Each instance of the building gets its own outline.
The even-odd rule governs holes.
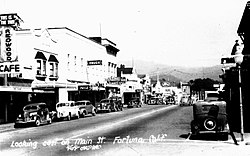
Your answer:
[[[21,110],[24,105],[31,102],[46,102],[52,110],[55,109],[55,104],[60,101],[73,100],[81,100],[86,98],[94,103],[104,97],[108,95],[106,87],[108,78],[116,76],[117,66],[116,56],[119,51],[114,43],[107,39],[98,38],[100,41],[95,40],[96,38],[89,38],[66,27],[39,29],[21,29],[19,24],[21,20],[17,14],[4,14],[0,15],[1,21],[0,29],[1,45],[0,54],[1,58],[0,69],[0,94],[1,98],[0,105],[0,123],[13,121]],[[13,20],[18,22],[11,22]]]
[[[137,73],[136,73],[134,68],[128,68],[124,66],[126,65],[119,65],[121,66],[117,69],[117,73],[118,77],[120,77],[126,80],[124,84],[123,82],[120,86],[120,93],[122,97],[124,105],[125,104],[126,104],[133,98],[140,98],[140,101],[143,102],[144,100],[143,84],[142,83],[143,80],[138,77]]]

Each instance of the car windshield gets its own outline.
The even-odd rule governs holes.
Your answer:
[[[68,107],[69,105],[69,103],[61,103],[57,104],[57,107]]]
[[[102,103],[108,103],[110,101],[108,99],[104,99],[104,100],[99,101]]]
[[[26,110],[37,110],[37,106],[33,105],[27,105],[29,106],[25,106],[24,109],[24,110],[28,111]]]

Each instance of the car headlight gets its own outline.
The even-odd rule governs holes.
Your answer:
[[[211,118],[207,118],[204,122],[204,125],[205,129],[210,130],[214,130],[215,129],[217,124],[216,123],[215,119]]]
[[[17,116],[20,118],[23,116],[20,114]]]

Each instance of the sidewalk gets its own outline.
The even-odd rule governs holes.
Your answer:
[[[7,123],[3,124],[0,124],[0,133],[8,131],[14,129],[14,123]]]
[[[240,133],[234,133],[234,134],[239,145],[248,145],[250,149],[250,133],[244,133],[244,136],[243,134],[244,141],[241,141],[241,137]],[[231,136],[229,134],[228,139],[229,137],[228,142],[233,143],[234,143],[234,142]]]

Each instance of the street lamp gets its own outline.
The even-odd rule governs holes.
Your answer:
[[[234,54],[234,59],[236,64],[238,68],[239,84],[239,90],[240,98],[238,99],[240,99],[239,103],[240,101],[240,126],[241,124],[240,129],[241,137],[241,141],[244,141],[244,136],[243,138],[244,132],[243,117],[243,111],[242,96],[241,81],[242,81],[241,78],[241,64],[243,61],[243,59],[244,55],[240,52],[236,52],[235,56]]]

